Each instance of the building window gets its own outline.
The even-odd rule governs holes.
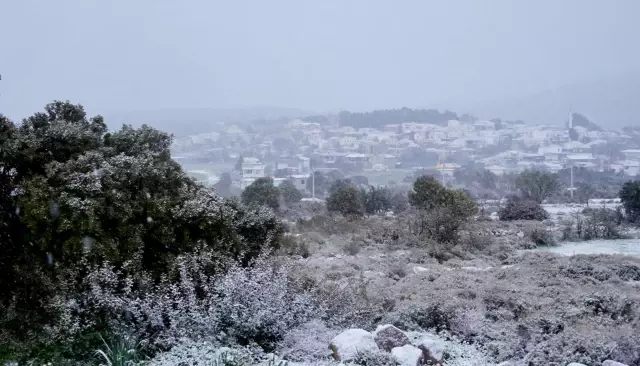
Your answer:
[[[305,179],[301,179],[301,184],[304,185],[305,183]]]

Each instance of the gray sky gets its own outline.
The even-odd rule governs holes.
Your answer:
[[[636,0],[379,0],[312,0],[226,1],[198,0],[2,0],[0,7],[0,111],[15,119],[39,110],[51,99],[67,99],[84,104],[92,114],[118,110],[196,107],[281,106],[321,111],[344,108],[358,110],[407,106],[412,107],[441,106],[528,94],[572,82],[640,71],[640,21],[640,1]]]

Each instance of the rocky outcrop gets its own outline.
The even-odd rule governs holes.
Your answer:
[[[425,335],[420,338],[413,343],[421,350],[423,354],[423,358],[428,364],[435,365],[444,365],[445,347],[444,342],[434,337]]]
[[[373,333],[375,342],[380,349],[387,352],[389,352],[394,348],[412,344],[407,335],[401,330],[392,325],[388,324],[386,325],[378,326],[375,332]]]
[[[627,365],[622,363],[611,360],[607,360],[603,362],[602,366],[627,366]]]
[[[333,358],[337,361],[347,361],[355,359],[359,353],[368,353],[379,352],[379,348],[374,339],[373,334],[362,329],[350,329],[341,333],[330,342],[329,348],[332,352]]]
[[[396,347],[391,350],[391,354],[394,359],[398,365],[403,366],[418,366],[422,364],[423,358],[423,352],[419,349],[411,345],[405,345],[401,347]]]

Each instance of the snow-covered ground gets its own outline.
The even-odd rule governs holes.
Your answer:
[[[580,242],[564,242],[556,247],[547,247],[535,249],[535,251],[544,251],[566,255],[589,254],[620,254],[640,257],[640,239],[634,239],[608,240],[596,240]]]

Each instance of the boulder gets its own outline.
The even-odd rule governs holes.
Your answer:
[[[350,329],[341,333],[330,342],[329,348],[332,352],[333,358],[337,361],[346,361],[353,360],[360,352],[379,352],[379,349],[374,339],[373,334],[362,329]]]
[[[423,356],[423,352],[419,349],[411,345],[405,345],[401,347],[396,347],[391,350],[391,356],[396,360],[397,365],[404,366],[417,366],[422,364]]]
[[[410,340],[406,334],[402,330],[392,325],[389,324],[385,325],[378,326],[374,333],[373,332],[374,339],[379,349],[389,352],[394,348],[412,344],[411,343]]]
[[[420,266],[414,266],[413,269],[414,274],[418,274],[419,273],[428,271],[428,269],[424,267]]]
[[[607,360],[603,362],[602,366],[627,366],[627,365],[622,363],[611,360]]]
[[[445,344],[442,340],[426,335],[412,343],[416,346],[423,352],[423,358],[425,362],[430,362],[431,365],[444,365]]]

